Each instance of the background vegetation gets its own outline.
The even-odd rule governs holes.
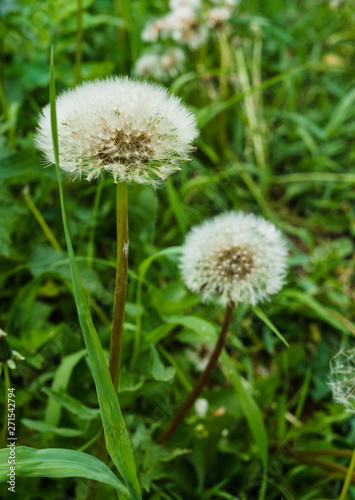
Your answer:
[[[174,42],[187,54],[183,69],[164,81],[197,115],[201,132],[194,161],[170,179],[161,191],[138,185],[129,186],[130,261],[124,345],[119,398],[130,432],[145,498],[154,500],[235,499],[332,499],[338,497],[355,440],[354,417],[333,401],[327,384],[330,358],[355,335],[354,287],[355,179],[354,167],[355,102],[355,14],[352,1],[241,0],[225,28],[210,30],[205,43],[196,49]],[[79,1],[2,0],[0,7],[0,327],[7,332],[10,345],[25,357],[11,373],[11,385],[16,388],[17,443],[36,448],[71,448],[95,455],[100,429],[97,400],[77,318],[61,219],[55,168],[44,168],[32,139],[41,107],[49,101],[49,45],[55,46],[57,91],[64,90],[81,81],[117,74],[133,75],[137,59],[152,47],[163,53],[173,43],[168,40],[146,43],[140,38],[147,21],[166,15],[169,6],[163,1],[82,1],[82,33],[77,17]],[[224,315],[220,307],[201,304],[199,297],[188,292],[178,274],[178,255],[186,233],[193,225],[231,208],[261,214],[282,229],[291,244],[287,285],[270,303],[260,308],[290,344],[288,349],[254,310],[239,307],[227,342],[231,364],[220,363],[202,397],[209,401],[206,415],[193,411],[165,448],[154,442],[194,383]],[[71,234],[94,318],[104,349],[109,347],[115,268],[115,192],[110,177],[99,183],[65,182],[65,194]],[[86,480],[17,478],[16,492],[23,500],[86,498]],[[237,370],[243,377],[245,387],[255,398],[266,428],[265,437],[253,412],[247,419],[235,379]],[[143,342],[134,370],[130,366],[136,329],[142,330]],[[113,488],[101,487],[99,497],[117,498]],[[266,467],[268,479],[266,492],[261,487]],[[1,496],[11,498],[4,485]],[[4,395],[5,388],[2,376],[0,390]],[[349,498],[355,498],[353,485]]]

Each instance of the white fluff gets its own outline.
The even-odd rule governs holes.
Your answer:
[[[335,356],[331,359],[330,366],[330,379],[328,384],[332,392],[334,400],[339,403],[345,406],[346,411],[354,413],[355,411],[355,348],[346,350],[342,350]]]
[[[182,277],[187,287],[192,291],[201,293],[204,301],[218,300],[222,305],[226,305],[229,301],[240,302],[253,305],[266,300],[281,289],[286,273],[287,245],[282,233],[272,224],[261,217],[241,212],[229,212],[215,217],[193,228],[188,235],[182,251],[181,264]]]
[[[115,77],[85,83],[60,95],[56,101],[57,111],[58,133],[61,168],[77,177],[83,177],[89,181],[100,176],[105,171],[110,172],[115,181],[135,181],[141,183],[157,184],[156,176],[164,181],[170,175],[180,169],[180,164],[187,160],[192,147],[191,143],[198,135],[195,118],[185,107],[179,98],[170,95],[164,87],[144,82],[139,82],[126,77]],[[50,108],[48,104],[42,111],[36,136],[36,144],[50,163],[54,163],[54,157],[51,133]]]
[[[200,20],[197,12],[191,8],[182,5],[170,11],[163,17],[153,22],[148,23],[141,35],[143,41],[148,42],[155,42],[160,38],[164,39],[169,38],[178,43],[186,45],[191,49],[195,49],[205,43],[208,37],[208,29]]]

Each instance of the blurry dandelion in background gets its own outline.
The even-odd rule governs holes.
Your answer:
[[[330,360],[330,375],[328,384],[332,392],[334,400],[344,406],[348,412],[355,412],[355,348],[342,350]]]
[[[178,76],[184,70],[185,54],[181,49],[175,47],[163,53],[151,52],[142,55],[137,61],[135,67],[135,74],[140,77],[150,77],[160,81],[168,81]]]

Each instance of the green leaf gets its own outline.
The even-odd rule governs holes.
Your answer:
[[[268,458],[268,442],[266,430],[260,410],[251,394],[249,389],[246,388],[243,382],[243,378],[239,374],[232,360],[225,350],[221,353],[222,368],[227,378],[230,380],[237,395],[241,406],[246,417],[258,447],[260,456],[264,467],[263,481],[260,494],[259,499],[263,498],[265,493],[267,477],[266,477]]]
[[[53,380],[51,389],[54,391],[64,391],[67,389],[72,372],[77,364],[87,353],[86,349],[84,349],[67,356],[62,359],[61,363],[57,369]],[[48,402],[45,412],[45,417],[44,422],[55,427],[58,425],[60,419],[61,405],[58,401],[51,397]]]
[[[68,256],[65,252],[58,251],[49,246],[36,246],[31,253],[29,261],[29,267],[35,278],[41,274],[47,274],[51,273],[58,276],[63,279],[71,279],[71,274]],[[90,268],[87,262],[79,262],[78,267],[84,288],[97,295],[104,292],[104,288],[103,288],[99,278],[97,272]]]
[[[100,411],[96,409],[85,406],[81,402],[65,393],[52,390],[46,387],[42,388],[43,392],[54,399],[58,403],[71,413],[82,419],[87,420],[91,420],[96,418],[100,415]]]
[[[79,429],[64,428],[60,428],[53,426],[47,424],[43,422],[25,418],[21,420],[22,424],[27,427],[36,431],[41,432],[50,432],[63,437],[76,437],[82,435],[83,431]]]
[[[355,330],[355,325],[346,318],[344,318],[339,314],[335,311],[330,308],[325,307],[313,297],[303,292],[296,290],[292,290],[288,289],[283,291],[282,295],[293,300],[295,306],[304,305],[313,311],[316,316],[329,324],[338,330],[347,334],[354,334]]]
[[[0,185],[22,184],[42,177],[54,179],[54,173],[52,169],[48,168],[38,168],[38,156],[34,154],[33,149],[26,151],[22,151],[21,154],[15,154],[1,160],[0,177]]]
[[[0,254],[8,258],[10,254],[11,242],[11,236],[15,229],[15,224],[18,216],[21,211],[16,205],[12,204],[13,205],[4,205],[0,206]],[[2,166],[0,170],[1,171]]]
[[[255,306],[252,308],[254,313],[268,326],[284,344],[288,347],[289,347],[289,345],[287,341],[286,341],[284,337],[270,320],[265,314],[258,306]]]
[[[74,477],[80,477],[101,482],[113,487],[127,498],[131,498],[126,488],[105,464],[96,458],[82,452],[72,450],[60,449],[48,449],[38,450],[22,446],[16,447],[16,476],[21,477],[49,477],[53,478]],[[9,449],[2,449],[0,452],[0,482],[4,482],[8,480],[9,466],[8,462],[9,454]]]
[[[134,500],[142,500],[132,448],[129,437],[114,387],[108,369],[105,356],[96,330],[94,326],[84,291],[75,257],[67,222],[59,161],[59,153],[55,96],[53,52],[52,46],[51,57],[51,77],[50,94],[51,122],[54,154],[58,181],[63,223],[69,258],[78,315],[91,365],[101,412],[107,450],[119,472],[121,473]]]

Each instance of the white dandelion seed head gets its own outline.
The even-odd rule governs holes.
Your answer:
[[[330,360],[330,372],[328,384],[332,392],[334,400],[344,406],[348,412],[355,412],[355,348],[342,350]]]
[[[132,181],[156,185],[176,171],[181,169],[180,165],[186,160],[192,148],[191,143],[197,136],[196,120],[177,97],[169,95],[167,90],[163,87],[145,82],[139,82],[126,77],[116,77],[85,83],[60,95],[56,100],[60,159],[60,167],[72,175],[89,181],[98,177],[104,172],[110,172],[115,182],[124,181],[128,182]],[[44,154],[49,163],[54,163],[54,156],[51,132],[50,108],[48,104],[42,111],[36,135],[36,145]]]
[[[135,68],[135,74],[140,77],[149,76],[161,81],[167,81],[175,77],[183,71],[185,60],[185,54],[180,48],[172,48],[162,54],[160,53],[148,53],[143,55],[137,60]]]
[[[208,26],[212,29],[220,29],[231,16],[231,10],[225,7],[217,7],[209,10],[206,14],[206,22]]]
[[[204,301],[218,300],[222,305],[226,305],[229,301],[238,302],[254,305],[268,299],[270,295],[277,293],[283,285],[286,273],[287,247],[286,242],[281,232],[272,224],[261,217],[241,212],[229,212],[215,217],[193,228],[188,235],[182,250],[181,265],[182,277],[186,285],[191,291],[200,293]]]

